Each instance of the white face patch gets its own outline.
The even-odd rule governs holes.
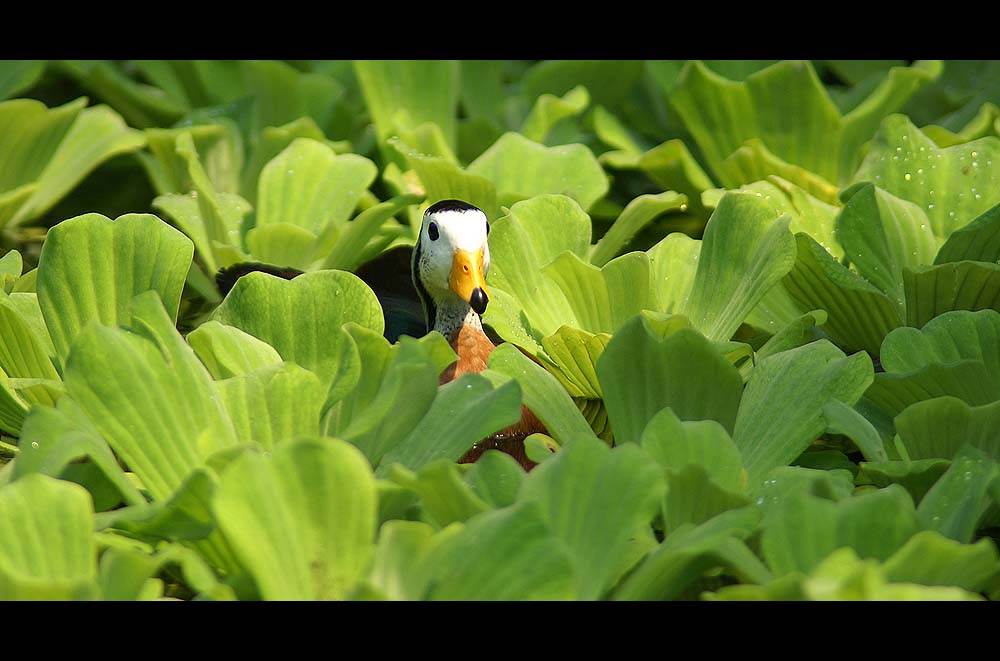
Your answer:
[[[458,301],[467,306],[449,287],[448,281],[453,265],[456,251],[465,251],[476,255],[481,248],[484,252],[483,262],[484,278],[489,270],[490,256],[487,238],[487,219],[483,212],[475,208],[466,210],[445,210],[423,215],[420,237],[421,251],[418,270],[422,283],[439,308]]]

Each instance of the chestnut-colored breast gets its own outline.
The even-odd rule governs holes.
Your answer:
[[[495,449],[510,455],[526,470],[531,470],[536,464],[527,458],[524,448],[524,439],[532,433],[547,433],[546,429],[539,419],[526,407],[522,405],[522,415],[520,421],[499,431],[475,444],[459,461],[459,463],[474,463],[486,450]],[[445,384],[468,372],[480,372],[487,368],[487,358],[496,347],[480,328],[464,325],[448,337],[449,343],[458,356],[458,360],[443,371],[440,378],[440,383]]]

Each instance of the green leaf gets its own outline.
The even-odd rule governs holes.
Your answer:
[[[524,481],[518,496],[518,501],[539,503],[555,536],[564,544],[573,561],[577,599],[599,599],[628,566],[622,566],[628,559],[627,551],[631,538],[652,521],[663,493],[663,473],[638,446],[627,445],[611,449],[598,439],[578,438],[533,470]]]
[[[117,155],[134,152],[144,146],[145,141],[140,133],[128,127],[120,115],[107,106],[99,105],[83,110],[61,142],[37,180],[38,188],[30,202],[19,210],[12,220],[12,224],[19,224],[42,215],[49,210],[102,163]]]
[[[773,210],[752,195],[726,194],[708,222],[700,253],[698,270],[695,275],[685,314],[690,318],[694,327],[713,340],[729,340],[740,324],[771,287],[775,286],[795,263],[795,245],[786,219],[775,220]]]
[[[528,116],[521,125],[520,134],[533,141],[542,143],[554,125],[567,118],[576,116],[583,112],[589,104],[590,98],[587,88],[583,86],[576,86],[561,97],[546,93],[539,96]]]
[[[266,263],[302,270],[308,269],[315,259],[317,236],[311,232],[295,224],[280,222],[252,228],[246,234],[246,244],[253,259]]]
[[[607,106],[613,106],[624,98],[641,77],[643,70],[642,61],[626,60],[547,60],[534,65],[523,77],[524,94],[529,99],[534,99],[544,93],[561,95],[577,85],[585,86],[592,94],[595,102]]]
[[[1000,387],[981,362],[970,359],[947,365],[932,363],[912,372],[900,374],[886,372],[877,374],[864,396],[891,418],[898,415],[912,404],[939,397],[956,397],[971,405],[983,405],[1000,399]]]
[[[0,153],[4,153],[9,167],[5,167],[0,175],[0,191],[8,192],[37,181],[67,133],[85,106],[87,99],[81,98],[49,110],[42,102],[31,99],[18,99],[0,103]]]
[[[461,168],[451,160],[443,157],[424,153],[419,149],[396,137],[388,139],[388,144],[404,158],[406,163],[418,177],[420,186],[412,186],[398,192],[402,194],[423,193],[429,201],[445,199],[461,199],[483,210],[488,219],[495,218],[499,209],[497,205],[497,191],[494,183],[485,177],[470,172]],[[419,218],[415,218],[417,226],[419,228]]]
[[[448,537],[460,527],[455,526],[437,535],[430,525],[420,521],[390,520],[380,527],[369,580],[388,600],[420,600],[426,592],[430,569],[425,560],[431,549]]]
[[[618,443],[638,442],[649,421],[662,409],[669,406],[681,420],[717,420],[728,430],[733,430],[744,382],[737,370],[701,333],[684,327],[661,338],[646,317],[641,315],[626,323],[614,336],[597,363],[597,372],[604,394],[609,418]]]
[[[517,422],[521,416],[521,390],[515,381],[495,387],[484,377],[474,373],[468,373],[440,387],[434,400],[424,416],[400,442],[385,453],[376,473],[382,476],[395,462],[413,470],[438,459],[457,460],[475,444],[493,433]]]
[[[589,425],[573,402],[569,395],[559,384],[554,377],[523,354],[515,346],[504,343],[497,347],[489,356],[488,363],[490,370],[510,378],[517,382],[523,395],[524,404],[535,414],[554,438],[562,444],[580,435],[588,435],[592,433]]]
[[[7,376],[0,371],[0,430],[15,436],[19,435],[26,415],[29,409],[29,404],[13,389]]]
[[[199,468],[192,472],[169,499],[115,510],[99,516],[97,528],[112,528],[125,531],[143,538],[178,540],[197,540],[206,538],[215,527],[215,521],[209,509],[209,504],[216,488],[216,477],[206,469]]]
[[[911,67],[894,70],[870,96],[845,115],[837,109],[810,63],[799,61],[783,61],[748,75],[744,82],[733,82],[711,71],[703,63],[695,61],[686,64],[668,95],[671,104],[681,117],[718,180],[728,189],[750,181],[741,179],[737,164],[725,160],[749,139],[758,137],[778,159],[803,168],[838,186],[853,172],[860,146],[869,138],[879,119],[901,108],[911,94],[941,73],[939,64],[918,62]],[[786,118],[794,115],[798,120],[790,126]]]
[[[253,60],[239,62],[246,88],[255,102],[252,130],[257,134],[265,127],[283,125],[303,116],[309,116],[324,123],[332,107],[343,94],[342,86],[329,76],[320,73],[302,72],[289,64],[280,61],[266,60]]]
[[[393,346],[381,335],[354,324],[347,324],[344,329],[350,340],[352,366],[340,374],[334,386],[334,391],[347,393],[325,417],[324,433],[342,438],[359,447],[373,465],[378,465],[386,454],[403,441],[426,414],[437,394],[440,373],[456,356],[441,334],[431,332],[420,341],[404,336]],[[359,370],[356,379],[351,375],[355,367]]]
[[[558,330],[561,325],[575,322],[575,316],[563,291],[556,282],[542,275],[541,269],[566,250],[571,251],[582,259],[586,258],[590,243],[590,219],[577,203],[567,197],[559,195],[540,195],[513,205],[507,215],[492,224],[490,236],[491,265],[488,280],[492,291],[500,290],[512,296],[525,317],[530,332],[537,340]],[[497,308],[489,306],[484,321],[493,326]]]
[[[463,481],[459,465],[449,460],[440,460],[424,465],[414,473],[398,465],[390,472],[392,480],[419,495],[421,508],[421,516],[439,529],[455,522],[462,522],[490,509],[486,502],[482,499]]]
[[[670,234],[647,251],[650,263],[651,286],[656,300],[656,309],[670,313],[681,314],[690,307],[690,298],[702,246],[702,241],[693,239],[681,232],[675,232]]]
[[[955,230],[964,226],[1000,201],[1000,193],[997,193],[995,168],[991,168],[992,161],[1000,159],[1000,139],[989,137],[941,149],[904,115],[891,115],[883,121],[861,166],[852,181],[870,181],[896,196],[914,203],[925,210],[935,235],[943,242]]]
[[[873,369],[870,359],[864,353],[847,356],[828,341],[822,340],[766,357],[755,366],[742,397],[732,438],[742,454],[752,484],[773,467],[787,465],[824,431],[826,426],[823,409],[830,400],[837,399],[849,406],[854,405],[872,381]]]
[[[31,475],[0,489],[0,596],[5,600],[65,600],[92,599],[96,597],[96,552],[91,497],[83,487],[42,475]]]
[[[824,324],[828,315],[822,310],[814,310],[793,319],[775,333],[754,353],[755,359],[758,361],[768,356],[806,344],[818,338],[817,326]]]
[[[836,549],[846,546],[862,557],[885,560],[903,545],[917,530],[917,518],[911,498],[902,487],[892,486],[835,502],[809,495],[787,500],[765,518],[761,540],[761,550],[766,562],[778,576],[796,571],[809,573]],[[879,535],[872,535],[871,530],[880,530]]]
[[[668,535],[687,524],[701,524],[724,512],[747,506],[751,502],[749,496],[722,487],[710,476],[709,469],[699,464],[689,464],[678,470],[667,469],[666,474],[667,493],[663,505],[663,522],[664,530]]]
[[[920,459],[911,461],[861,462],[856,480],[859,485],[872,484],[880,488],[884,488],[890,484],[899,484],[908,490],[915,503],[919,504],[924,496],[950,465],[950,461],[942,459]]]
[[[995,458],[1000,459],[1000,401],[978,406],[971,406],[957,397],[945,396],[914,403],[897,415],[895,421],[896,429],[911,459],[939,458],[954,459],[963,445],[967,444]]]
[[[933,318],[920,329],[906,327],[896,329],[886,336],[879,359],[887,372],[902,373],[918,370],[934,363],[947,365],[965,360],[975,360],[983,363],[990,375],[1000,379],[1000,313],[993,310],[984,310],[973,312],[963,310],[944,313]]]
[[[804,580],[802,587],[805,597],[812,600],[924,601],[936,600],[957,601],[980,600],[979,596],[957,588],[888,583],[884,575],[874,560],[860,560],[851,549],[840,549],[833,553],[816,568],[812,575]]]
[[[823,415],[826,420],[828,432],[847,436],[854,442],[867,461],[886,461],[888,457],[884,448],[882,439],[872,424],[856,410],[838,399],[831,399],[823,407]]]
[[[495,450],[490,450],[482,454],[466,474],[465,478],[472,490],[476,494],[485,502],[495,508],[506,507],[515,503],[518,491],[526,475],[524,470],[512,456]]]
[[[379,142],[383,143],[401,128],[413,128],[425,122],[432,122],[438,125],[451,151],[455,149],[456,113],[460,89],[459,80],[460,70],[458,61],[400,60],[396,61],[353,61],[353,68],[377,133]]]
[[[39,406],[33,407],[22,425],[18,457],[13,464],[12,481],[35,472],[59,478],[70,463],[82,459],[88,459],[100,469],[106,479],[117,488],[121,498],[128,506],[146,503],[145,498],[128,478],[108,444],[80,407],[68,397],[63,397],[55,407]]]
[[[966,544],[972,542],[982,516],[993,501],[990,491],[991,485],[1000,473],[1000,467],[995,459],[971,446],[965,446],[953,459],[951,465],[924,497],[916,511],[923,529],[935,531],[946,537]]]
[[[467,172],[483,177],[493,182],[498,192],[498,201],[505,205],[530,197],[546,194],[562,194],[573,199],[586,211],[607,193],[609,186],[602,168],[588,147],[578,144],[549,147],[536,143],[518,133],[507,132],[467,167]]]
[[[884,563],[884,570],[889,581],[915,583],[926,585],[940,585],[955,586],[973,592],[979,592],[985,589],[989,580],[998,571],[998,553],[995,544],[987,539],[982,539],[973,544],[963,544],[947,538],[933,531],[922,531],[917,533]]]
[[[745,492],[747,478],[740,453],[723,426],[714,420],[694,421],[681,421],[671,408],[665,408],[653,417],[642,432],[641,445],[664,469],[678,472],[690,465],[701,466],[714,482],[724,489],[737,493]]]
[[[281,363],[281,357],[275,349],[268,344],[237,328],[212,320],[204,323],[187,335],[186,340],[215,379],[224,379],[236,376],[242,376],[264,367]]]
[[[397,213],[406,207],[421,202],[423,197],[415,195],[400,195],[366,209],[345,226],[330,249],[326,250],[324,242],[329,233],[319,236],[319,243],[314,254],[321,255],[326,254],[322,268],[329,268],[354,271],[363,263],[363,250],[379,229]]]
[[[261,597],[266,600],[338,600],[348,598],[366,570],[373,553],[377,507],[374,478],[367,462],[359,451],[343,441],[325,438],[306,438],[278,445],[270,457],[248,452],[229,465],[221,475],[212,507],[219,525],[255,581]]]
[[[842,209],[837,199],[830,202],[819,199],[798,185],[776,175],[769,175],[764,179],[743,185],[733,191],[752,195],[772,208],[776,217],[788,214],[791,220],[790,228],[793,233],[805,232],[837,258],[843,257],[843,251],[836,237],[836,220]],[[713,208],[717,207],[722,198],[728,191],[724,189],[714,189],[703,192],[702,197],[705,205]]]
[[[304,274],[290,281],[260,272],[251,273],[241,278],[214,312],[211,318],[227,325],[236,327],[274,347],[284,360],[294,362],[316,373],[327,388],[333,380],[342,362],[340,346],[346,341],[338,331],[345,322],[352,321],[379,333],[383,331],[384,322],[381,308],[375,295],[365,283],[351,273],[330,270]]]
[[[664,213],[682,208],[687,202],[687,197],[671,190],[656,195],[648,194],[638,196],[629,202],[607,232],[592,248],[589,262],[601,268],[620,252],[636,234],[654,219]]]
[[[192,173],[187,156],[189,149],[184,148],[187,139],[181,139],[182,134],[190,136],[190,149],[198,154],[202,171],[213,190],[234,193],[240,190],[239,177],[243,164],[243,146],[238,127],[233,123],[215,117],[210,123],[189,125],[172,128],[149,128],[144,131],[149,153],[140,152],[139,158],[159,196],[174,194],[186,194],[202,185],[196,172]]]
[[[772,153],[760,139],[752,138],[747,140],[723,161],[739,181],[752,182],[775,178],[786,180],[826,203],[836,203],[837,188],[821,176],[805,168],[789,163]]]
[[[215,450],[233,445],[236,441],[232,424],[210,375],[175,329],[172,321],[153,292],[137,296],[133,309],[132,330],[92,324],[77,337],[65,368],[65,379],[67,391],[122,460],[135,472],[154,499],[168,498],[193,470],[203,465],[205,456]]]
[[[906,322],[908,326],[921,327],[938,315],[951,310],[965,310],[1000,309],[1000,265],[991,263],[964,261],[931,266],[927,265],[903,270],[906,301]]]
[[[308,138],[319,141],[325,141],[324,133],[317,125],[315,120],[308,116],[302,116],[284,125],[265,127],[257,136],[256,144],[242,173],[239,189],[244,197],[252,204],[256,204],[259,176],[265,165],[285,149],[297,138]]]
[[[282,363],[275,365],[268,365],[243,375],[231,377],[218,382],[218,388],[234,426],[237,438],[244,442],[254,441],[267,450],[280,443],[302,436],[314,436],[319,433],[320,413],[326,394],[318,377],[313,373],[293,363]]]
[[[608,333],[592,333],[568,326],[563,326],[556,332],[542,338],[541,343],[545,355],[536,356],[548,370],[556,377],[571,396],[598,399],[603,396],[596,370],[596,364],[612,336]]]
[[[376,167],[369,159],[353,154],[338,155],[328,146],[318,141],[306,138],[297,138],[277,156],[265,165],[260,175],[257,203],[256,227],[261,228],[273,223],[290,223],[304,228],[317,235],[329,224],[340,225],[347,222],[362,196],[376,176]]]
[[[196,145],[190,132],[183,132],[176,137],[175,153],[182,158],[187,167],[187,173],[197,199],[199,223],[193,226],[202,228],[198,233],[204,231],[205,239],[211,247],[210,255],[219,266],[225,266],[242,258],[242,254],[239,250],[243,218],[250,210],[249,204],[240,196],[224,192],[218,192],[205,169]]]
[[[86,214],[61,222],[49,231],[39,259],[38,301],[60,362],[64,362],[74,339],[91,320],[111,326],[128,324],[132,316],[133,298],[139,293],[151,290],[157,294],[171,319],[176,319],[181,293],[193,254],[193,246],[185,236],[151,214],[127,214],[114,221],[99,214]]]
[[[888,332],[902,324],[902,318],[896,304],[880,290],[859,275],[837,262],[832,255],[807,234],[800,233],[795,235],[797,249],[796,262],[782,282],[792,298],[806,310],[823,309],[828,316],[823,328],[834,342],[848,351],[865,350],[876,356],[883,339]]]
[[[927,222],[927,215],[917,206],[895,197],[871,185],[866,185],[855,193],[848,201],[837,221],[837,236],[849,259],[855,266],[859,274],[894,301],[901,317],[905,312],[903,276],[903,269],[931,262],[936,248],[936,241]]]
[[[766,473],[764,479],[751,484],[751,492],[757,495],[756,504],[766,516],[770,516],[788,502],[809,495],[833,501],[838,501],[851,496],[855,488],[853,476],[850,471],[838,468],[830,469],[809,468],[794,465],[776,467]]]
[[[742,542],[758,527],[760,514],[751,506],[727,511],[696,527],[688,525],[674,532],[644,559],[636,569],[623,580],[611,597],[616,600],[668,600],[676,598],[684,588],[700,576],[717,567],[723,567],[744,579],[754,583],[767,582],[771,577],[769,571]]]
[[[561,289],[572,311],[576,326],[592,333],[613,333],[626,321],[645,309],[652,307],[652,301],[648,287],[650,279],[649,274],[648,257],[643,252],[632,252],[613,259],[601,268],[589,264],[575,254],[567,251],[561,254],[541,270],[543,275],[556,282]]]
[[[679,139],[671,139],[640,154],[638,145],[614,145],[628,148],[618,151],[606,152],[600,155],[599,160],[612,168],[629,169],[638,169],[662,189],[668,191],[676,191],[685,196],[692,214],[702,217],[709,215],[701,200],[702,193],[715,185],[692,155],[684,142]],[[597,135],[604,141],[617,140],[609,137],[606,115],[598,112],[601,108],[595,108],[593,118]],[[682,204],[680,211],[686,211]]]
[[[1000,203],[985,211],[968,224],[953,230],[941,247],[933,261],[934,265],[952,262],[973,261],[1000,263],[1000,247],[998,231],[1000,227]]]
[[[0,99],[6,99],[16,96],[20,93],[29,89],[35,84],[45,71],[46,65],[45,60],[8,60],[0,64]]]
[[[575,569],[565,545],[551,533],[539,504],[527,502],[479,515],[451,534],[426,556],[426,566],[430,568],[428,599],[454,601],[474,600],[483,601],[567,600],[579,597],[575,584]]]
[[[39,217],[62,198],[100,164],[115,155],[139,149],[144,143],[141,134],[125,126],[120,116],[104,105],[85,109],[86,99],[81,98],[50,110],[42,103],[29,99],[19,99],[0,103],[0,153],[4,153],[6,165],[0,179],[0,221],[11,226]]]
[[[59,375],[52,362],[47,345],[51,346],[51,341],[43,324],[38,324],[36,316],[40,316],[36,296],[29,293],[15,293],[0,299],[0,367],[6,375],[12,378],[40,378],[58,380]]]

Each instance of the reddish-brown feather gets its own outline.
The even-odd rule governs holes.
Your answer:
[[[536,464],[527,458],[524,447],[524,439],[532,433],[548,433],[542,422],[525,406],[522,406],[522,416],[518,422],[497,432],[475,444],[459,461],[459,463],[474,463],[486,450],[495,449],[514,457],[525,470],[531,470]],[[464,325],[447,339],[458,356],[458,360],[443,371],[440,378],[440,384],[449,382],[468,372],[479,372],[487,368],[487,358],[496,347],[481,329]]]

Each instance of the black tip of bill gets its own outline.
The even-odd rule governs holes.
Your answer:
[[[485,291],[482,288],[478,287],[473,290],[469,301],[472,308],[476,313],[482,315],[485,311],[489,300]]]

